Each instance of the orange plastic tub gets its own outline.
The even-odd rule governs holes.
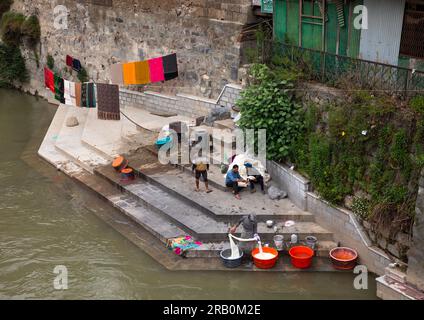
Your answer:
[[[262,269],[269,269],[274,267],[278,258],[278,252],[276,249],[268,247],[263,247],[263,253],[268,253],[273,255],[274,257],[270,259],[264,259],[256,258],[256,257],[259,253],[259,248],[255,248],[251,253],[256,267]]]
[[[311,248],[304,246],[298,246],[294,247],[289,250],[289,254],[291,258],[291,262],[294,267],[301,269],[305,269],[310,267],[311,265],[314,252]]]

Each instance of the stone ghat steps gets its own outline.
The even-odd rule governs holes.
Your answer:
[[[257,214],[261,221],[271,220],[278,221],[294,220],[300,222],[313,222],[314,218],[313,214],[299,209],[289,199],[271,200],[259,191],[253,194],[246,192],[241,192],[242,200],[236,200],[230,192],[225,192],[210,186],[213,192],[208,194],[203,191],[197,193],[194,190],[194,177],[188,175],[179,169],[171,166],[166,166],[159,164],[155,158],[146,157],[145,155],[138,154],[129,158],[130,164],[139,175],[144,179],[157,186],[190,205],[199,209],[203,212],[220,221],[235,222],[239,220],[241,216],[253,212]],[[204,189],[203,182],[201,182],[201,189]]]
[[[95,169],[95,173],[101,176],[126,193],[132,195],[150,209],[162,215],[199,240],[206,241],[228,241],[228,229],[231,222],[219,221],[213,217],[204,213],[193,206],[181,201],[158,186],[142,179],[137,179],[130,183],[122,183],[120,180],[120,175],[109,166]],[[316,236],[319,240],[332,240],[333,235],[322,227],[313,222],[296,222],[294,226],[288,227],[282,227],[282,221],[277,220],[279,227],[278,233],[284,235],[287,239],[291,234],[296,233],[300,239],[304,239],[308,235]],[[272,228],[268,228],[263,220],[259,218],[258,228],[258,232],[263,241],[272,241],[275,232]]]
[[[78,175],[74,176],[74,178],[82,182],[87,187],[98,194],[102,198],[107,201],[126,216],[143,228],[148,231],[164,244],[166,244],[168,239],[187,235],[187,233],[176,225],[171,222],[160,214],[148,208],[133,196],[123,193],[116,189],[113,185],[106,183],[104,179],[96,175],[90,175],[88,178],[86,174],[87,173],[83,172]]]

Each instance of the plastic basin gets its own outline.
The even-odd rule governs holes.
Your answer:
[[[339,247],[332,249],[330,252],[330,257],[332,261],[334,268],[340,270],[350,270],[354,268],[356,266],[358,255],[356,251],[350,248],[346,247]]]
[[[305,269],[310,267],[312,263],[312,259],[314,255],[314,251],[309,247],[303,246],[295,246],[297,247],[293,247],[289,250],[289,254],[291,258],[291,262],[294,267],[301,269]]]
[[[241,265],[243,255],[243,251],[240,250],[240,254],[241,254],[239,258],[231,259],[230,260],[231,253],[231,249],[225,249],[220,252],[220,256],[223,263],[225,267],[230,268],[235,268]]]
[[[276,249],[268,247],[263,247],[263,253],[269,253],[273,255],[273,258],[269,259],[264,259],[256,258],[256,255],[260,254],[259,253],[259,248],[255,248],[251,253],[256,267],[262,269],[269,269],[274,267],[278,258],[278,252]]]

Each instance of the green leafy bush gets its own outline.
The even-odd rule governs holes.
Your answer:
[[[11,87],[14,83],[18,82],[23,83],[28,80],[28,74],[23,57],[22,57],[20,49],[14,46],[10,47],[0,43],[0,87]]]
[[[46,60],[47,60],[46,62],[49,69],[53,70],[55,65],[55,62],[53,57],[49,54],[48,53]]]
[[[86,69],[82,67],[80,71],[78,72],[77,77],[78,78],[80,82],[88,82],[89,80],[88,75]]]
[[[281,160],[286,158],[292,145],[301,131],[302,125],[301,107],[294,99],[292,93],[294,86],[294,79],[277,71],[278,69],[271,70],[268,66],[261,64],[254,64],[250,70],[250,74],[253,80],[250,86],[242,92],[241,98],[237,103],[241,111],[241,119],[239,123],[242,129],[267,129],[267,154],[268,158],[276,160]]]
[[[368,199],[359,197],[355,197],[353,198],[352,207],[352,212],[356,214],[358,216],[363,219],[367,219],[369,216],[370,206],[370,202]]]
[[[337,205],[342,205],[347,196],[354,196],[357,192],[364,193],[369,200],[362,200],[353,206],[357,214],[365,219],[370,219],[377,224],[382,223],[388,224],[392,220],[400,221],[391,227],[407,231],[413,220],[414,207],[417,191],[419,173],[424,164],[424,116],[411,116],[410,112],[400,109],[390,98],[383,96],[372,96],[364,92],[359,92],[342,104],[310,105],[305,112],[303,130],[298,139],[293,145],[290,154],[290,161],[295,164],[297,170],[310,178],[313,188],[326,200]]]
[[[411,108],[417,112],[423,115],[424,115],[424,96],[417,96],[412,99],[411,98],[410,104]]]
[[[0,31],[2,40],[6,45],[11,46],[20,46],[22,34],[21,29],[23,24],[25,20],[25,16],[23,14],[9,11],[3,14],[2,19],[0,23]]]
[[[28,17],[23,23],[21,29],[22,34],[26,40],[27,43],[29,47],[33,48],[39,43],[41,34],[39,21],[37,16],[31,15],[33,16]]]

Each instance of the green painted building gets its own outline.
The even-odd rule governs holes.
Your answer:
[[[279,41],[309,49],[313,49],[350,57],[424,70],[424,0],[274,0],[273,18],[274,22],[274,38]],[[362,17],[367,17],[365,26]],[[359,23],[362,28],[358,28]]]

